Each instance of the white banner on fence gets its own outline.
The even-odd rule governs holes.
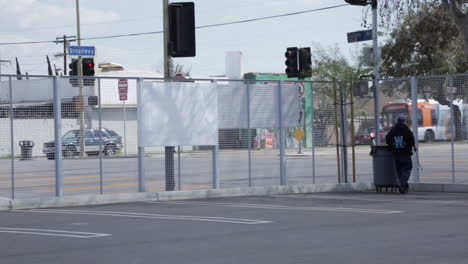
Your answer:
[[[217,87],[215,84],[207,83],[202,84],[196,83],[154,82],[143,82],[141,88],[139,101],[140,111],[140,120],[138,120],[141,131],[140,147],[174,146],[185,145],[218,145],[218,104]]]
[[[54,94],[53,82],[53,78],[49,77],[45,77],[41,79],[12,80],[12,88],[13,96],[12,94],[13,103],[19,103],[23,104],[30,103],[52,103]],[[73,97],[79,95],[79,88],[74,87],[70,84],[69,79],[60,79],[59,84],[61,91],[61,96],[63,101],[71,101]],[[0,83],[0,102],[10,102],[10,82],[5,80]],[[96,95],[92,92],[95,90],[86,85],[83,91],[84,96]]]
[[[239,82],[234,82],[229,84],[219,84],[218,94],[219,98],[219,118],[220,122],[219,129],[257,128],[279,128],[278,91],[278,84],[257,84],[248,86]],[[293,127],[297,126],[300,118],[300,99],[298,96],[298,89],[297,85],[284,85],[282,93],[283,113],[283,127]]]

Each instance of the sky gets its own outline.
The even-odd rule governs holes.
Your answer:
[[[191,76],[216,76],[225,74],[225,53],[229,51],[241,51],[243,55],[243,72],[283,73],[286,47],[314,47],[319,46],[323,48],[338,46],[344,56],[352,60],[359,47],[372,42],[348,43],[346,33],[363,29],[363,7],[346,5],[342,7],[245,23],[196,29],[196,57],[184,58],[174,58],[174,63],[190,68]],[[0,0],[0,60],[11,60],[11,64],[2,62],[1,73],[13,75],[16,71],[15,60],[17,56],[23,74],[47,74],[46,54],[57,68],[63,68],[63,57],[54,56],[63,51],[63,44],[48,43],[2,45],[3,43],[37,41],[55,41],[57,37],[77,35],[76,16],[76,0]],[[81,37],[86,38],[163,31],[162,0],[136,0],[132,1],[110,0],[79,0]],[[346,4],[344,0],[195,0],[195,23],[197,27],[304,11]],[[82,40],[81,45],[96,46],[96,63],[111,62],[120,64],[130,71],[155,72],[163,72],[163,33],[128,37],[90,40]]]

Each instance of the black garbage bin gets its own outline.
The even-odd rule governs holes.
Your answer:
[[[21,140],[23,141],[19,141],[19,145],[21,148],[21,153],[20,160],[31,160],[32,158],[32,151],[34,144],[34,142],[30,140]]]
[[[389,188],[392,192],[398,190],[398,181],[395,163],[393,152],[391,150],[387,145],[381,145],[375,146],[375,145],[371,147],[371,153],[373,164],[373,178],[376,189],[376,192],[381,192],[384,187],[387,192]]]

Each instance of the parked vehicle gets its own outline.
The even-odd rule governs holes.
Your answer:
[[[371,144],[372,145],[376,144],[375,122],[373,119],[368,119],[362,121],[357,131],[354,136],[356,146],[357,145],[367,145]],[[385,136],[388,131],[389,130],[384,130],[382,126],[382,120],[380,120],[379,127],[380,142],[385,142]]]
[[[375,138],[376,138],[375,128],[373,127],[360,127],[355,135],[355,144],[358,145],[372,145],[376,144]],[[385,142],[385,136],[387,132],[385,131],[380,130],[380,142]]]
[[[84,129],[85,139],[85,153],[89,155],[98,155],[100,150],[101,150],[104,155],[109,156],[113,155],[122,148],[122,137],[112,130],[111,129],[103,128],[102,130],[90,129]],[[81,134],[79,129],[69,131],[62,136],[62,155],[67,158],[73,157],[78,155],[81,153],[80,140],[81,139],[80,134]],[[55,141],[44,142],[43,149],[43,153],[51,160],[55,158]]]

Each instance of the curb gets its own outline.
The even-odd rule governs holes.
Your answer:
[[[468,193],[468,184],[439,184],[421,183],[411,184],[410,182],[410,191],[421,192],[429,192],[450,193]]]
[[[246,187],[219,189],[197,190],[192,190],[165,192],[154,192],[136,193],[114,194],[92,195],[83,195],[43,198],[38,198],[10,199],[0,198],[0,211],[23,209],[46,208],[75,206],[96,205],[137,202],[152,201],[166,201],[175,200],[198,199],[247,196],[262,196],[267,195],[290,194],[327,192],[355,192],[372,190],[373,186],[369,183],[350,183],[346,184],[331,184],[309,185],[276,186],[268,187]]]
[[[16,199],[0,198],[0,211],[23,209],[62,207],[74,206],[97,205],[123,203],[151,201],[164,201],[177,200],[200,199],[229,197],[256,196],[291,194],[323,193],[330,192],[363,192],[375,190],[374,184],[370,182],[368,183],[325,184],[296,185],[284,186],[258,187],[247,187],[201,190],[192,190],[164,192],[127,193],[117,194],[89,195],[83,195],[43,198],[32,198]],[[468,184],[446,184],[414,183],[410,185],[410,191],[417,192],[452,193],[468,193]]]

